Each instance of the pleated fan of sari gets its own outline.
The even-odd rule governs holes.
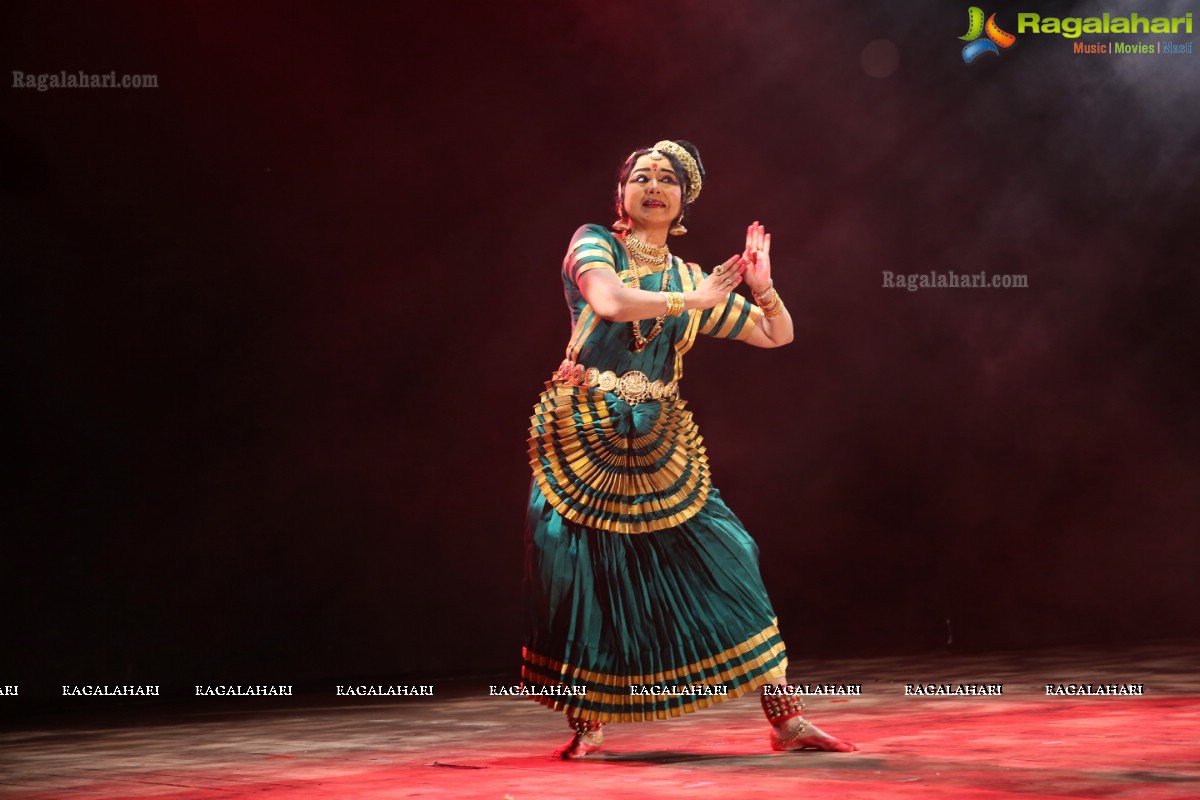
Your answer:
[[[535,481],[550,504],[567,520],[587,527],[619,533],[640,534],[677,526],[694,515],[703,505],[712,484],[702,438],[683,400],[650,401],[631,407],[611,393],[558,384],[548,384],[530,420],[529,455]]]

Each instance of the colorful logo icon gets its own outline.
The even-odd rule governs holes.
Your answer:
[[[958,38],[969,43],[963,48],[962,55],[964,62],[968,64],[984,53],[992,53],[998,56],[1001,48],[1007,49],[1017,41],[1015,36],[1000,29],[996,23],[994,12],[984,23],[984,12],[978,7],[971,6],[968,10],[968,33]],[[980,38],[985,32],[987,38]]]

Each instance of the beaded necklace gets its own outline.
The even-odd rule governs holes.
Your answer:
[[[660,267],[664,270],[660,292],[670,292],[671,273],[665,269],[670,255],[668,246],[654,246],[644,242],[630,232],[625,235],[625,244],[631,255],[633,262],[633,276],[630,286],[635,289],[640,289],[640,278],[644,261],[651,265],[645,267],[648,274],[656,271],[653,267]],[[665,319],[665,315],[655,317],[655,323],[647,336],[642,336],[640,323],[637,319],[630,322],[633,339],[630,346],[634,352],[642,352],[648,343],[655,339],[662,331]]]

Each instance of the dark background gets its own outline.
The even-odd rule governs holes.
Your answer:
[[[1108,645],[1199,634],[1197,244],[1200,162],[1200,56],[1072,56],[1067,38],[1023,35],[1009,52],[962,63],[966,3],[590,2],[503,5],[20,3],[3,5],[0,183],[9,419],[0,580],[5,594],[0,682],[51,697],[62,683],[306,682],[338,676],[446,676],[516,670],[519,661],[526,420],[541,383],[561,359],[568,332],[558,265],[577,225],[609,221],[616,169],[629,150],[666,137],[697,143],[710,173],[686,238],[671,241],[674,253],[711,266],[740,249],[745,225],[758,218],[773,232],[776,279],[798,324],[795,344],[772,352],[706,339],[689,356],[683,389],[707,439],[716,483],[762,546],[764,571],[796,669],[809,657],[1080,643]],[[14,90],[10,71],[156,73],[158,89]],[[881,271],[1028,274],[1029,289],[884,290]],[[1031,5],[1043,13],[1184,14],[1192,5]],[[899,68],[880,79],[864,71],[863,48],[881,38],[898,46]],[[1015,8],[997,19],[1015,32]]]

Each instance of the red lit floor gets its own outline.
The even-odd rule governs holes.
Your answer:
[[[435,698],[388,701],[281,697],[275,705],[242,710],[227,701],[211,710],[196,701],[171,714],[149,708],[136,716],[44,717],[0,733],[0,796],[14,800],[217,799],[231,798],[373,800],[388,798],[724,798],[763,797],[961,800],[1004,798],[1135,798],[1139,800],[1200,799],[1200,649],[1194,645],[1157,645],[1119,651],[1067,650],[982,657],[944,656],[792,663],[793,681],[863,684],[862,697],[809,699],[806,717],[862,747],[856,754],[771,753],[756,697],[738,699],[680,720],[609,726],[607,751],[577,762],[555,762],[546,755],[569,737],[563,718],[527,700],[490,697],[482,684],[437,685]],[[904,683],[1004,683],[1004,696],[991,698],[905,697]],[[1144,683],[1145,697],[1046,697],[1045,683]]]

